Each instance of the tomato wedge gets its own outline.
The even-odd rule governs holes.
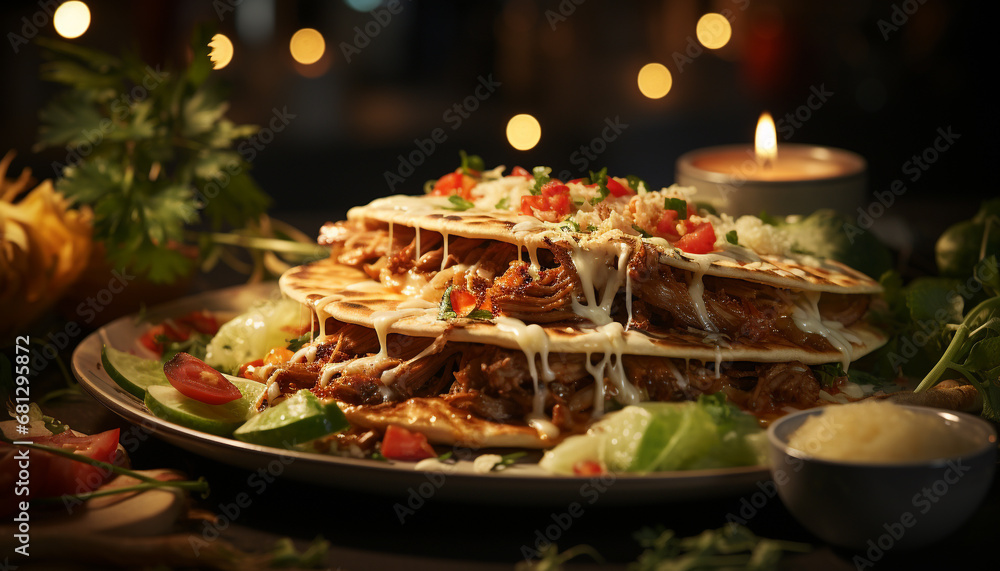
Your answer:
[[[523,168],[519,166],[515,166],[512,170],[510,176],[521,176],[526,178],[533,179],[534,177],[532,173]]]
[[[456,194],[467,200],[471,197],[471,189],[476,186],[477,182],[474,178],[465,174],[460,169],[452,173],[447,174],[438,179],[433,188],[431,194],[438,196],[447,196]]]
[[[84,463],[33,450],[30,453],[30,465],[31,475],[29,493],[30,498],[38,498],[90,492],[101,486],[112,474],[104,469]],[[41,444],[56,448],[61,448],[86,457],[108,463],[114,463],[116,455],[120,430],[114,429],[94,435],[77,435],[68,431],[56,435],[31,438],[34,443]],[[4,456],[1,467],[8,462],[8,457]],[[16,474],[18,470],[12,470],[9,474]],[[1,448],[9,448],[4,442]]]
[[[430,445],[425,435],[410,431],[397,425],[390,425],[386,430],[382,442],[382,454],[386,459],[405,461],[417,461],[438,456]]]
[[[199,359],[185,352],[179,352],[164,365],[164,372],[171,385],[186,396],[204,403],[213,405],[222,404],[241,398],[242,394],[237,387],[230,382],[220,373]]]
[[[694,254],[705,254],[711,252],[714,248],[716,237],[713,226],[710,222],[702,222],[696,226],[690,231],[675,242],[673,245],[686,252]]]

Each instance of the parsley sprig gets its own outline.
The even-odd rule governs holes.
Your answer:
[[[66,86],[40,112],[41,124],[37,148],[62,147],[71,151],[56,187],[75,204],[90,204],[95,213],[94,239],[103,244],[112,265],[128,267],[155,282],[171,282],[191,271],[194,261],[176,246],[190,244],[184,232],[193,225],[204,221],[216,231],[224,226],[239,227],[262,216],[270,201],[249,175],[249,164],[234,146],[258,131],[257,126],[236,124],[225,117],[228,105],[218,88],[208,81],[212,66],[208,56],[210,33],[206,27],[197,29],[191,43],[191,63],[185,68],[161,68],[148,65],[133,54],[116,56],[74,44],[43,38],[36,39],[46,58],[40,77]]]

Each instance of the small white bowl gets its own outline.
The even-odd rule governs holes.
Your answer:
[[[905,406],[918,414],[933,416],[963,432],[981,445],[970,452],[955,457],[909,463],[878,464],[820,459],[788,446],[789,438],[809,417],[821,414],[826,407],[800,411],[786,416],[772,423],[768,431],[772,475],[783,503],[796,519],[813,534],[831,544],[859,551],[909,549],[942,539],[957,529],[975,512],[992,485],[997,451],[997,432],[992,425],[980,418],[967,414],[925,407]]]

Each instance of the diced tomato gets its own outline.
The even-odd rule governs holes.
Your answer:
[[[568,187],[560,182],[554,181],[544,184],[539,195],[523,196],[520,210],[523,215],[535,216],[543,220],[553,222],[558,221],[570,213],[572,204]]]
[[[575,475],[582,476],[595,476],[603,474],[604,470],[602,466],[599,462],[591,460],[580,460],[572,468]]]
[[[615,179],[609,177],[607,181],[606,185],[611,195],[615,197],[621,197],[636,194],[633,190],[620,183]]]
[[[569,183],[579,183],[583,182],[584,179],[582,178],[577,178],[569,181]]]
[[[477,301],[476,296],[471,292],[463,287],[461,288],[456,287],[451,289],[450,300],[452,306],[452,310],[460,317],[464,317],[476,309]]]
[[[521,176],[526,178],[533,179],[532,173],[523,168],[519,166],[515,166],[512,170],[510,176]]]
[[[477,184],[475,179],[465,174],[459,169],[454,172],[443,176],[437,180],[431,194],[441,196],[447,196],[457,194],[466,199],[471,198],[471,190]]]
[[[695,254],[703,254],[711,252],[714,248],[716,238],[713,226],[710,222],[703,222],[696,225],[693,229],[672,244],[685,252]]]
[[[667,238],[675,239],[679,237],[676,227],[678,213],[674,210],[665,210],[658,223],[656,229],[656,234]]]
[[[430,445],[425,435],[391,424],[386,430],[382,442],[382,454],[386,459],[405,461],[417,461],[438,456]]]
[[[295,353],[285,347],[276,347],[271,349],[264,359],[264,364],[270,364],[277,365],[288,362]]]
[[[247,379],[254,380],[253,376],[249,371],[249,367],[260,367],[264,365],[264,359],[257,359],[243,364],[240,368],[237,376],[243,378]]]
[[[214,315],[207,311],[197,311],[197,310],[175,319],[176,323],[203,334],[215,335],[219,329],[219,325],[218,321]]]
[[[199,359],[185,352],[179,352],[164,365],[164,372],[170,384],[187,397],[212,405],[223,404],[241,398],[242,394],[237,387],[230,382],[220,373]]]

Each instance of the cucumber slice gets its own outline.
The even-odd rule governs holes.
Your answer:
[[[254,381],[227,376],[227,379],[239,388],[243,396],[236,400],[220,405],[209,405],[186,396],[170,385],[153,385],[148,387],[144,401],[147,407],[157,417],[204,432],[221,436],[228,436],[256,413],[252,406],[265,389],[265,384]]]
[[[348,428],[349,424],[340,408],[334,403],[325,404],[310,391],[303,389],[275,406],[267,409],[253,417],[234,432],[233,436],[237,439],[249,443],[282,448],[289,448],[328,434]]]
[[[103,366],[111,378],[123,389],[140,399],[145,398],[148,387],[156,385],[169,385],[168,381],[163,372],[162,363],[158,360],[143,358],[103,345],[101,357]]]

